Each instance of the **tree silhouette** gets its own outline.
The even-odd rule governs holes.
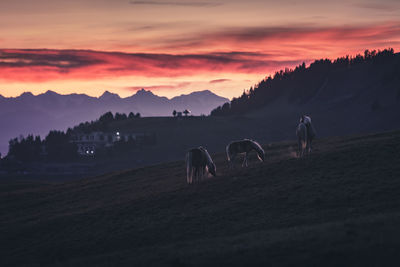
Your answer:
[[[118,113],[118,111],[115,115],[114,119],[118,121],[119,120],[123,120],[127,119],[127,118],[126,114],[122,113]]]
[[[74,159],[77,157],[77,148],[75,144],[70,142],[70,137],[65,133],[61,131],[50,131],[46,137],[44,141],[45,146],[47,154],[48,160],[53,161],[62,161]]]
[[[33,137],[33,135],[28,135],[26,138],[22,137],[13,139],[9,141],[9,151],[7,156],[23,162],[37,161],[40,160],[42,146],[42,142],[40,136]]]
[[[66,161],[75,159],[77,156],[77,149],[76,145],[70,142],[70,135],[65,133],[61,131],[50,131],[43,142],[39,136],[28,135],[26,138],[22,137],[13,139],[9,141],[9,151],[6,157],[13,159],[23,162],[30,162],[43,160],[45,159],[51,161]]]
[[[102,115],[99,119],[100,122],[106,122],[104,123],[112,122],[114,119],[114,117],[111,111],[108,112]]]

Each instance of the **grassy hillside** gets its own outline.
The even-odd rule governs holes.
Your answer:
[[[186,186],[183,161],[167,163],[144,168],[122,171],[107,175],[60,184],[38,184],[18,182],[4,182],[0,184],[0,229],[1,237],[0,266],[119,266],[241,266],[270,264],[274,266],[396,266],[400,244],[400,131],[381,134],[317,140],[313,155],[306,159],[294,158],[293,142],[276,143],[265,146],[268,161],[259,164],[253,160],[250,167],[228,171],[223,153],[214,155],[218,176],[197,185]]]

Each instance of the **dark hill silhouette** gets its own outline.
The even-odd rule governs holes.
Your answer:
[[[63,184],[8,181],[2,180],[0,184],[0,254],[2,266],[364,266],[399,266],[400,232],[399,228],[400,182],[400,131],[382,134],[317,140],[312,156],[303,160],[293,159],[290,149],[296,142],[276,143],[264,146],[267,153],[266,163],[257,163],[255,158],[250,163],[250,167],[228,172],[224,153],[213,155],[217,168],[217,177],[193,186],[187,186],[185,179],[185,166],[183,161],[171,162],[144,168],[126,170]]]
[[[372,113],[378,113],[382,111],[391,111],[400,105],[400,53],[395,54],[392,48],[381,51],[365,51],[364,55],[357,55],[353,57],[346,56],[332,61],[328,59],[315,60],[308,68],[304,63],[293,70],[289,69],[279,71],[272,77],[268,77],[256,85],[243,93],[240,97],[232,99],[231,103],[219,107],[210,112],[214,116],[223,116],[247,114],[252,112],[267,113],[273,112],[277,117],[291,109],[293,112],[328,113],[327,119],[331,119],[331,115],[337,111],[342,115],[345,109],[348,116],[358,116],[360,112],[368,116]],[[275,109],[278,105],[281,111]]]
[[[126,98],[121,98],[116,94],[111,93],[107,91],[98,98],[80,94],[61,95],[51,91],[35,96],[29,92],[23,93],[19,97],[11,98],[0,97],[0,151],[3,155],[6,154],[9,140],[18,136],[32,134],[44,136],[51,130],[55,129],[60,130],[64,130],[82,122],[94,120],[107,111],[117,112],[129,114],[130,112],[139,113],[143,116],[172,116],[172,110],[179,110],[190,109],[194,115],[209,114],[212,109],[229,100],[207,91],[196,92],[186,95],[177,96],[171,99],[157,96],[150,92],[143,89],[131,96]]]

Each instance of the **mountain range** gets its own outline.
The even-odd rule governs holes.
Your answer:
[[[209,114],[212,109],[224,103],[230,101],[226,98],[220,97],[208,90],[193,92],[189,94],[177,96],[170,99],[158,96],[147,90],[141,89],[133,95],[129,97],[123,98],[116,94],[106,91],[99,97],[93,97],[83,94],[79,94],[61,95],[52,91],[37,95],[26,92],[17,97],[13,97],[7,98],[0,95],[0,124],[1,128],[0,137],[0,151],[4,156],[7,151],[9,140],[20,135],[39,134],[45,136],[52,129],[63,130],[83,122],[97,119],[101,115],[108,111],[124,113],[128,114],[130,112],[139,113],[143,116],[172,116],[173,110],[182,111],[185,109],[189,109],[193,115]]]

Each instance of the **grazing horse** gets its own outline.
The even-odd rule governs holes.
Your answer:
[[[299,139],[299,135],[297,134],[299,130],[300,125],[303,124],[306,128],[306,144],[305,151],[303,151],[303,155],[304,157],[305,152],[309,154],[312,150],[312,142],[316,135],[315,130],[311,121],[311,119],[310,117],[306,115],[302,115],[300,119],[300,123],[296,131],[297,136]],[[300,152],[300,148],[299,146],[299,150]]]
[[[193,181],[193,176],[197,182],[203,179],[205,172],[206,174],[206,169],[214,176],[216,176],[216,167],[214,163],[211,158],[211,157],[206,149],[200,146],[200,147],[189,150],[186,155],[187,178],[187,183],[192,185]]]
[[[296,129],[296,135],[298,139],[298,157],[302,157],[306,154],[307,144],[307,129],[306,125],[302,122],[300,122]]]
[[[227,145],[226,150],[227,157],[230,167],[233,167],[233,162],[237,155],[238,154],[246,153],[245,154],[244,160],[241,167],[246,166],[248,166],[248,157],[249,153],[253,150],[255,150],[260,161],[264,161],[265,159],[265,153],[261,146],[255,141],[247,139],[246,139],[238,141],[234,141]]]

